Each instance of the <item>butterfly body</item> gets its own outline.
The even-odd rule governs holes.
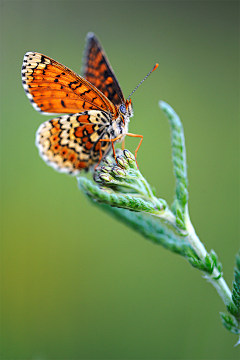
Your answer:
[[[115,156],[113,142],[123,142],[125,135],[143,137],[128,133],[128,127],[130,119],[133,115],[131,99],[125,100],[121,89],[107,58],[96,36],[91,32],[87,36],[83,67],[83,77],[56,61],[42,54],[35,52],[29,52],[25,54],[22,67],[22,83],[27,96],[35,109],[43,114],[64,114],[45,122],[40,126],[36,134],[36,145],[39,149],[39,153],[46,163],[58,171],[73,175],[78,175],[82,169],[87,170],[91,167],[99,164],[100,160],[112,149]]]

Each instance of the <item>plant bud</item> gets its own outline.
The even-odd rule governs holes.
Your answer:
[[[125,158],[122,156],[118,156],[117,155],[116,160],[119,166],[126,170],[129,169],[129,165]]]
[[[126,172],[121,168],[117,166],[114,166],[111,170],[112,173],[118,177],[124,177],[126,174]]]
[[[113,169],[109,166],[102,166],[101,168],[101,172],[108,173]]]
[[[113,159],[112,161],[111,157],[108,156],[108,157],[102,159],[102,163],[103,162],[108,166],[114,165],[113,164]]]
[[[125,149],[123,152],[125,157],[126,158],[128,163],[132,168],[137,169],[138,169],[137,164],[136,166],[136,161],[134,156],[130,151]]]
[[[110,182],[108,183],[113,182],[114,182],[114,178],[108,173],[100,173],[99,176],[100,179],[105,182]]]

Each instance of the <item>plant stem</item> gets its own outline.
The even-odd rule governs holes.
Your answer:
[[[224,279],[222,276],[218,279],[216,278],[218,278],[220,274],[217,268],[215,266],[212,273],[212,274],[205,273],[205,279],[207,279],[215,288],[222,299],[225,305],[228,306],[232,301],[232,299],[231,292]],[[189,234],[185,237],[198,256],[202,261],[205,261],[206,256],[209,255],[206,250],[204,246],[201,242],[196,234],[195,230],[190,220],[188,211],[188,207],[186,205],[186,226],[188,233]]]
[[[176,218],[174,214],[167,208],[165,210],[157,212],[158,213],[155,213],[151,214],[162,219],[166,221],[170,224],[176,228],[177,228],[176,225]]]
[[[219,274],[218,270],[215,267],[214,270],[212,274],[206,274],[205,277],[215,288],[226,306],[229,306],[232,301],[231,292],[223,277],[221,277],[217,280],[212,277],[217,277]]]
[[[189,242],[196,253],[201,260],[205,262],[205,258],[208,253],[207,252],[204,246],[201,242],[196,234],[195,230],[190,220],[188,209],[187,205],[185,208],[185,221],[186,227],[188,234],[186,237],[187,241]]]

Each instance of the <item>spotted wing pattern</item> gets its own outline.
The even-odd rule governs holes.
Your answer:
[[[118,105],[125,102],[123,94],[118,82],[111,67],[106,55],[97,38],[95,34],[91,33],[88,33],[86,39],[86,44],[83,61],[83,67],[82,69],[83,77],[100,90],[113,104]]]
[[[52,59],[42,54],[34,52],[27,52],[24,57],[22,69],[22,80],[25,91],[30,101],[36,110],[45,114],[72,113],[95,109],[106,111],[111,113],[114,119],[117,115],[117,110],[115,105],[100,91],[86,80],[68,68]]]
[[[57,171],[77,176],[81,170],[88,170],[89,167],[95,164],[99,161],[100,153],[100,145],[103,156],[107,154],[111,147],[109,142],[100,142],[99,139],[109,139],[110,136],[108,130],[110,123],[109,114],[103,111],[95,110],[91,110],[71,115],[67,115],[55,118],[51,120],[44,122],[39,128],[36,135],[36,146],[38,147],[40,155],[48,165],[52,166]]]

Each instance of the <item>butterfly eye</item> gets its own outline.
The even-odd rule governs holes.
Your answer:
[[[126,108],[124,104],[123,104],[119,107],[119,111],[123,114],[126,114]]]

